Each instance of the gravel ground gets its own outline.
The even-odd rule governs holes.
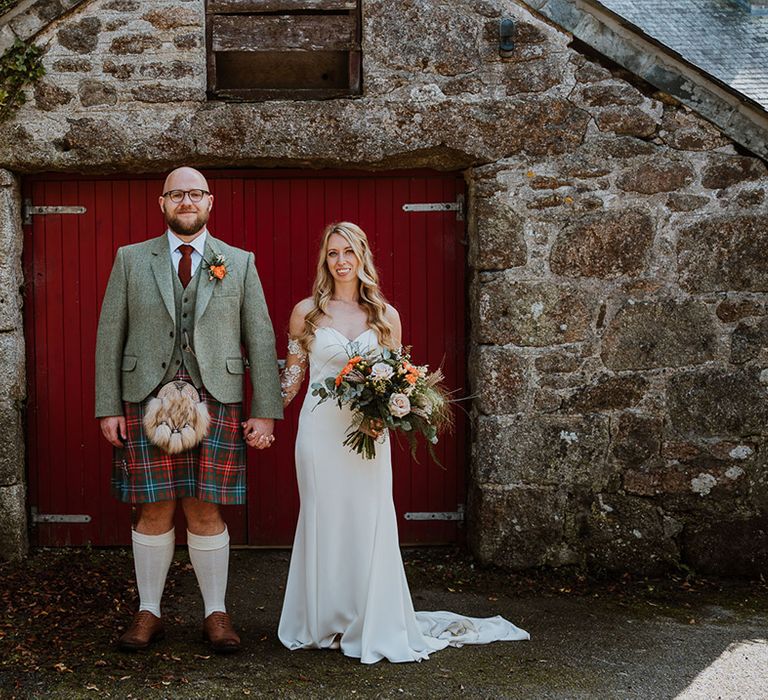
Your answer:
[[[288,651],[276,640],[276,630],[289,553],[277,550],[235,550],[231,565],[229,606],[245,642],[241,653],[228,657],[213,656],[200,638],[201,602],[185,550],[180,549],[170,573],[164,608],[167,625],[167,639],[146,652],[126,654],[115,651],[114,640],[131,616],[135,605],[130,554],[125,550],[40,550],[23,563],[0,565],[0,698],[229,698],[260,695],[281,698],[617,698],[768,699],[768,590],[763,582],[701,580],[690,575],[653,580],[626,576],[610,579],[594,579],[573,571],[517,575],[476,567],[462,550],[434,548],[405,551],[406,566],[416,609],[448,609],[476,616],[503,615],[531,633],[531,641],[443,650],[420,664],[379,663],[368,667],[335,651]]]

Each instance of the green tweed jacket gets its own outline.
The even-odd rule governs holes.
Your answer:
[[[140,402],[147,398],[163,379],[174,352],[176,330],[172,264],[167,236],[159,237],[118,249],[102,305],[98,328],[96,351],[96,418],[123,414],[122,401]],[[207,236],[205,260],[211,260],[221,253],[226,259],[227,273],[223,280],[209,280],[203,269],[196,298],[193,344],[204,386],[213,397],[226,404],[243,401],[245,369],[249,363],[253,394],[250,417],[282,418],[282,403],[274,336],[253,254],[213,238],[209,232]]]

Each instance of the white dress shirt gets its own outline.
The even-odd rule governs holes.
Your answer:
[[[191,255],[191,275],[194,276],[198,267],[204,256],[207,237],[207,228],[202,233],[189,244],[193,247],[193,251]],[[172,262],[175,271],[178,275],[179,264],[182,257],[179,246],[186,244],[168,229],[167,236],[170,248]]]

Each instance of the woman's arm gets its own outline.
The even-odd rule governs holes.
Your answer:
[[[301,345],[298,339],[304,332],[306,314],[311,310],[312,299],[305,299],[294,307],[289,322],[289,329],[288,350],[286,358],[286,364],[280,376],[283,401],[283,406],[287,407],[300,390],[308,364],[308,355]]]

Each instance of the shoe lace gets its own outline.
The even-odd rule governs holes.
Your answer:
[[[224,628],[229,626],[229,614],[222,612],[213,612],[212,615],[212,622],[216,627],[220,628]]]
[[[155,616],[150,611],[142,610],[136,613],[130,626],[133,631],[143,627],[153,624]]]

